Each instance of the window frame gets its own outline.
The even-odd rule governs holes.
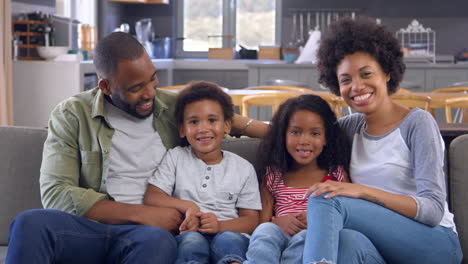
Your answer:
[[[222,35],[232,35],[236,40],[236,0],[222,0],[223,4]],[[183,41],[175,41],[175,58],[208,58],[208,51],[201,51],[197,52],[193,51],[183,51]],[[275,0],[275,45],[280,46],[281,42],[282,8],[282,0]],[[175,17],[176,23],[176,33],[175,31],[177,37],[184,37],[184,31],[183,26],[184,16],[183,18],[184,10],[184,0],[177,0],[175,5],[176,13]],[[223,46],[228,46],[230,40],[226,38],[223,42]],[[236,47],[237,49],[237,42]]]

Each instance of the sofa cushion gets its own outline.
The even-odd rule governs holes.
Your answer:
[[[452,210],[455,218],[455,222],[459,236],[461,245],[465,256],[463,263],[468,263],[467,252],[468,254],[468,197],[467,193],[468,181],[468,133],[467,135],[463,135],[456,138],[451,142],[449,152],[450,194]]]
[[[33,128],[6,126],[0,126],[0,171],[2,179],[0,186],[0,200],[2,204],[0,208],[0,245],[7,245],[9,227],[13,218],[21,212],[29,209],[42,208],[40,197],[39,184],[40,167],[42,158],[43,145],[47,135],[47,130],[38,128]]]
[[[224,139],[222,143],[222,149],[235,153],[248,161],[253,164],[256,170],[258,170],[257,151],[259,145],[262,139],[254,138],[242,137],[240,138],[234,138]]]

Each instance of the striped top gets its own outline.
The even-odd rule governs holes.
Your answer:
[[[296,213],[307,210],[307,203],[308,199],[303,197],[308,189],[309,188],[300,188],[290,187],[286,186],[283,179],[283,175],[277,170],[271,169],[267,170],[266,180],[267,188],[271,194],[274,200],[273,210],[275,216],[281,216],[293,213]],[[342,182],[344,179],[344,169],[340,166],[336,171],[332,172],[331,171],[323,178],[321,182],[324,182],[328,180],[333,180]]]

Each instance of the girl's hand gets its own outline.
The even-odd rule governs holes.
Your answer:
[[[300,221],[305,225],[307,226],[307,215],[306,211],[302,211],[302,212],[295,214],[296,218]]]
[[[220,225],[216,216],[214,213],[207,213],[199,212],[196,214],[200,219],[200,226],[198,230],[199,232],[203,233],[214,234],[220,232]]]
[[[337,196],[344,196],[354,198],[363,198],[365,194],[365,186],[358,184],[349,183],[333,181],[328,181],[314,184],[306,191],[305,198],[312,194],[312,197],[316,197],[324,193],[328,193],[323,197],[327,198],[331,198]]]
[[[292,236],[296,234],[307,227],[308,226],[301,221],[293,214],[277,217],[272,217],[272,222],[280,227],[283,231],[284,232],[289,235]]]
[[[185,213],[185,219],[180,226],[179,229],[180,234],[182,234],[186,232],[194,231],[194,232],[198,231],[200,220],[197,214],[199,211],[198,207],[196,208],[189,208]]]

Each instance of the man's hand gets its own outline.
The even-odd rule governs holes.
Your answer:
[[[183,215],[176,209],[172,208],[145,206],[145,211],[141,212],[140,218],[141,220],[140,224],[146,225],[157,226],[174,233],[178,231],[178,229],[181,224],[183,219]]]
[[[214,234],[219,232],[220,230],[220,226],[217,218],[215,214],[213,213],[208,213],[198,212],[196,216],[200,217],[200,228],[197,230],[202,233]]]
[[[198,206],[196,208],[194,207],[189,208],[185,213],[185,219],[182,223],[179,228],[180,233],[182,234],[182,233],[194,231],[194,232],[198,231],[199,226],[200,222],[200,218],[197,215],[198,212],[200,212]]]
[[[291,236],[292,236],[296,234],[307,227],[307,225],[300,220],[293,214],[277,217],[273,217],[272,222],[277,225],[287,234]]]

